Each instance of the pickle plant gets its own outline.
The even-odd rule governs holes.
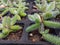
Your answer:
[[[2,23],[0,23],[0,30],[1,30],[0,34],[0,38],[4,38],[7,37],[7,34],[8,36],[10,32],[15,32],[21,29],[22,29],[22,27],[18,25],[15,25],[16,21],[21,19],[20,18],[18,15],[16,15],[12,18],[5,16],[4,18],[3,16]]]
[[[28,17],[30,20],[35,22],[35,24],[30,25],[32,26],[27,27],[26,32],[30,32],[35,30],[38,29],[39,33],[43,35],[41,36],[46,40],[54,44],[59,45],[60,45],[60,38],[56,36],[54,36],[48,33],[50,31],[45,29],[44,30],[44,26],[46,26],[52,28],[60,28],[60,23],[58,22],[49,21],[45,20],[42,21],[42,20],[39,14],[35,13],[34,15],[28,15]]]
[[[41,4],[36,2],[36,6],[37,6],[37,8],[41,11],[40,13],[36,13],[32,15],[28,15],[28,17],[31,21],[35,22],[35,24],[32,24],[31,26],[27,27],[26,32],[30,32],[35,30],[38,29],[39,33],[42,34],[42,36],[46,40],[54,44],[56,44],[56,45],[60,45],[60,38],[56,36],[53,35],[48,33],[49,32],[49,30],[47,30],[44,28],[45,25],[46,27],[50,27],[50,28],[60,28],[60,23],[59,22],[53,22],[53,21],[50,21],[46,19],[50,19],[50,18],[56,18],[57,15],[60,14],[59,10],[55,7],[56,5],[55,1],[52,2],[49,2],[48,4],[46,0],[43,0],[44,3]],[[42,12],[42,13],[41,12]]]
[[[14,9],[16,8],[10,8],[10,11],[12,14],[19,15],[22,17],[26,16],[25,10],[27,9],[26,4],[27,3],[22,0],[18,0],[18,4],[15,2],[13,2],[13,5],[18,8]]]
[[[28,8],[25,6],[26,4],[27,3],[22,0],[16,0],[18,1],[13,1],[11,5],[7,6],[3,12],[1,13],[3,14],[0,14],[1,15],[5,15],[4,14],[9,11],[13,14],[16,15],[20,15],[18,16],[22,17],[26,16],[25,10]],[[10,4],[8,1],[7,5],[9,3]]]
[[[44,2],[40,3],[36,3],[36,7],[40,10],[39,11],[43,12],[39,14],[42,14],[40,15],[44,17],[44,19],[46,19],[55,18],[59,13],[59,11],[56,7],[56,1],[54,1],[49,3],[48,4],[46,0],[41,0]]]

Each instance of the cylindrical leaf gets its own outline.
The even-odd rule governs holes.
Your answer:
[[[36,24],[34,24],[30,26],[26,29],[26,32],[30,32],[37,29],[38,27],[39,29],[40,24],[38,23]]]
[[[60,45],[60,38],[56,36],[54,36],[50,34],[44,34],[42,35],[44,39],[54,44],[59,45]]]
[[[58,22],[48,21],[44,21],[44,25],[48,27],[55,28],[60,28],[60,23]]]
[[[14,33],[16,31],[22,29],[22,27],[17,25],[9,27],[11,28],[12,31],[13,29]]]

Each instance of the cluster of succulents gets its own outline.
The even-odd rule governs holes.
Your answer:
[[[14,24],[18,21],[21,21],[21,17],[25,17],[26,16],[25,9],[27,9],[26,5],[25,7],[26,4],[27,3],[22,0],[0,0],[0,12],[3,12],[1,13],[0,14],[0,18],[1,16],[0,23],[1,21],[0,25],[0,29],[2,32],[0,34],[0,38],[4,38],[8,36],[10,32],[15,32],[22,29],[23,28],[19,25]],[[13,14],[13,17],[7,16],[8,15],[4,16],[8,11],[12,14]]]
[[[49,32],[51,30],[45,29],[44,26],[46,26],[46,27],[50,27],[50,28],[60,28],[60,23],[58,22],[51,21],[49,19],[51,19],[51,18],[56,18],[57,15],[60,14],[60,0],[53,0],[52,2],[51,0],[42,0],[40,1],[40,0],[35,0],[34,2],[35,2],[36,6],[38,10],[41,11],[39,13],[35,13],[31,15],[31,14],[28,14],[28,17],[32,21],[36,23],[28,27],[27,27],[26,32],[31,32],[31,31],[34,31],[35,29],[38,29],[39,33],[42,34],[42,36],[46,40],[52,43],[57,45],[60,45],[60,38],[56,36],[49,34]],[[26,9],[28,9],[28,7],[26,7],[26,3],[25,0],[0,0],[0,11],[3,12],[0,14],[0,17],[1,17],[0,29],[2,32],[0,33],[0,38],[5,38],[6,36],[9,35],[10,32],[14,32],[23,28],[22,27],[18,25],[15,25],[16,22],[17,22],[17,20],[21,21],[21,17],[25,17],[27,14],[25,12]],[[13,17],[10,17],[10,16],[4,16],[9,11],[11,14],[13,14]],[[47,20],[48,19],[48,20]]]
[[[35,30],[38,29],[39,33],[42,34],[42,36],[46,40],[54,44],[53,44],[60,45],[60,38],[56,36],[49,34],[49,30],[44,28],[44,26],[57,29],[56,28],[60,28],[60,23],[58,22],[51,21],[49,19],[51,19],[51,18],[56,18],[56,16],[60,14],[60,10],[59,9],[60,7],[58,7],[58,5],[60,6],[60,4],[56,4],[57,2],[56,0],[53,1],[51,2],[49,1],[49,3],[46,0],[42,0],[43,1],[37,0],[35,1],[37,9],[39,9],[40,12],[38,13],[33,14],[32,15],[30,14],[30,15],[28,15],[28,17],[32,21],[36,23],[30,26],[26,29],[26,32],[30,32]],[[42,2],[41,4],[40,2]],[[59,1],[58,1],[59,2]],[[48,19],[48,20],[47,20]]]
[[[20,16],[15,15],[17,16],[12,17],[14,18],[6,17],[8,16],[3,17],[2,22],[0,24],[0,30],[3,32],[0,32],[0,38],[4,38],[8,35],[9,35],[10,32],[14,32],[18,30],[22,29],[22,27],[18,25],[15,25],[16,21],[21,19],[18,17]]]

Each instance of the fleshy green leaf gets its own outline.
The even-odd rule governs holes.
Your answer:
[[[6,38],[3,36],[6,36],[2,33],[0,33],[0,39],[2,38]]]
[[[40,24],[38,23],[36,24],[34,24],[28,27],[27,26],[26,32],[30,32],[36,30],[38,27],[39,29]]]
[[[55,36],[50,34],[42,34],[43,38],[48,41],[52,43],[52,44],[59,45],[60,45],[60,37]]]
[[[5,35],[9,34],[9,29],[5,28],[2,30],[3,35],[4,34]]]
[[[28,17],[31,21],[35,21],[36,23],[37,19],[40,23],[41,20],[39,15],[35,13],[34,15],[28,15]]]
[[[48,27],[55,28],[60,28],[60,23],[58,22],[48,21],[44,21],[44,25]]]
[[[52,16],[51,12],[45,12],[47,13],[43,13],[42,17],[45,19],[53,18],[52,17]]]
[[[14,25],[15,24],[17,20],[21,20],[21,19],[19,15],[15,15],[11,20],[11,25]]]
[[[2,16],[8,12],[8,9],[6,9],[2,12],[1,16],[2,14]]]
[[[35,19],[34,15],[28,15],[29,20],[34,21],[35,21]]]
[[[0,24],[0,30],[2,30],[3,26],[4,25]]]
[[[17,14],[16,8],[9,8],[9,11],[13,14]]]
[[[3,26],[5,26],[9,27],[10,25],[11,20],[10,17],[4,16],[6,17],[4,17],[2,22]]]
[[[8,36],[8,34],[4,35],[6,34],[0,33],[0,39],[4,38]]]
[[[44,30],[46,31],[40,31],[41,34],[47,34],[49,31],[49,29]]]
[[[51,11],[55,9],[55,1],[52,2],[47,5],[46,11]]]
[[[21,13],[19,13],[21,17],[27,16],[26,15],[26,13],[22,11],[19,12]]]
[[[14,33],[16,31],[22,29],[22,27],[17,25],[12,26],[10,27],[12,31],[13,29]]]
[[[52,13],[52,17],[56,17],[59,13],[60,14],[59,10],[54,11],[50,12]]]

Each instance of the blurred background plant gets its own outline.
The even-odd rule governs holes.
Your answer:
[[[39,11],[43,12],[39,14],[42,14],[40,15],[44,17],[44,19],[53,18],[54,18],[60,13],[59,9],[56,8],[56,1],[54,1],[49,3],[48,4],[46,0],[42,0],[42,1],[41,5],[40,3],[36,3],[36,7],[40,10]]]
[[[1,16],[2,16],[9,11],[11,11],[9,12],[15,15],[20,15],[18,16],[22,17],[26,16],[25,10],[29,8],[26,7],[26,2],[23,0],[1,0],[0,3],[1,1],[1,5],[2,5],[6,8],[0,8],[2,12],[0,15]],[[3,11],[3,9],[4,9],[4,10]]]

